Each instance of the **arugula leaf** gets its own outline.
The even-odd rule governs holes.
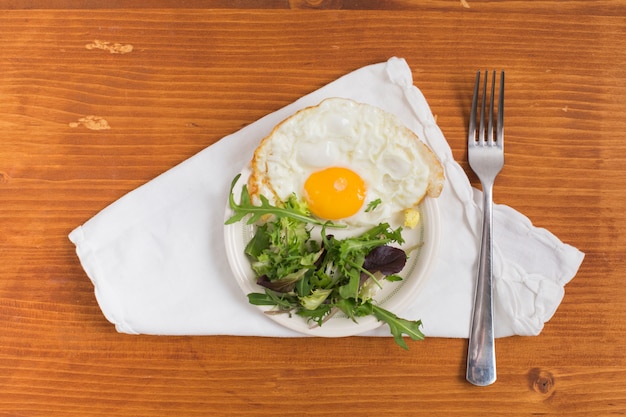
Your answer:
[[[323,221],[310,216],[309,210],[304,210],[304,204],[292,204],[291,206],[277,207],[270,204],[268,199],[262,195],[260,196],[261,206],[253,205],[246,184],[242,187],[239,204],[236,203],[233,191],[235,186],[241,175],[242,174],[238,174],[231,183],[229,198],[229,205],[235,214],[226,220],[225,224],[229,225],[242,220],[245,216],[250,215],[247,224],[252,224],[262,220],[263,216],[272,215],[278,218],[285,217],[291,218],[305,223],[336,228],[344,228],[348,226],[327,221]],[[295,202],[295,196],[291,199]]]
[[[356,318],[371,315],[373,311],[371,302],[359,303],[353,298],[349,298],[347,299],[342,299],[337,301],[335,305],[339,309],[356,323],[357,322]]]
[[[270,290],[266,290],[265,293],[251,293],[247,295],[249,300],[250,304],[257,305],[276,306],[283,310],[289,310],[293,309],[294,297],[284,294],[278,294]]]
[[[425,336],[421,331],[420,327],[422,324],[421,320],[411,321],[400,318],[394,314],[378,306],[372,304],[373,309],[372,313],[378,320],[387,323],[396,343],[404,349],[408,350],[408,346],[401,335],[405,334],[413,340],[423,340]]]
[[[390,281],[388,282],[393,282],[402,281],[403,279],[401,276],[397,275],[387,275],[386,277],[385,275],[385,280]]]
[[[358,298],[360,279],[360,272],[354,268],[346,271],[346,275],[348,278],[348,282],[338,288],[339,294],[342,298],[346,299],[353,298]]]
[[[244,253],[251,257],[256,258],[262,254],[264,250],[268,249],[270,247],[271,239],[270,232],[269,234],[267,224],[258,227],[256,232],[250,241],[249,241],[244,250]]]
[[[370,202],[367,206],[365,210],[365,212],[369,212],[374,210],[376,207],[382,203],[382,200],[379,198]]]

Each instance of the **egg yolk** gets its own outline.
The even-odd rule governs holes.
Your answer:
[[[349,169],[341,167],[331,167],[313,173],[309,176],[304,185],[305,193],[305,198],[312,213],[321,218],[329,220],[336,220],[352,216],[357,213],[363,204],[366,194],[366,188],[365,183],[359,175]]]

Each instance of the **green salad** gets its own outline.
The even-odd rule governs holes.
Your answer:
[[[281,204],[273,205],[264,196],[260,196],[261,205],[253,205],[246,184],[242,188],[239,203],[236,203],[233,190],[241,175],[236,175],[231,184],[229,204],[234,213],[225,223],[230,224],[241,221],[256,225],[256,231],[245,249],[258,285],[264,288],[264,292],[248,294],[249,303],[261,306],[274,306],[273,312],[298,315],[321,327],[334,312],[341,311],[356,323],[359,317],[372,316],[388,325],[396,343],[404,349],[408,349],[403,334],[414,340],[423,340],[424,336],[420,329],[422,320],[414,321],[403,319],[377,305],[373,296],[384,280],[395,281],[403,279],[397,274],[404,268],[407,258],[404,250],[389,245],[393,243],[400,245],[404,242],[401,234],[402,228],[392,229],[388,223],[382,223],[357,236],[340,239],[334,238],[332,229],[346,226],[313,218],[305,204],[293,195]],[[321,226],[321,232],[317,239],[311,237],[313,226]]]

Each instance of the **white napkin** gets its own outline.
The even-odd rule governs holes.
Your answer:
[[[386,62],[361,68],[232,134],[116,201],[70,234],[83,267],[94,285],[97,300],[105,316],[121,332],[134,334],[299,336],[300,334],[280,326],[251,305],[233,278],[225,254],[223,235],[224,210],[231,180],[250,160],[253,150],[273,126],[299,109],[316,104],[327,97],[344,97],[375,105],[395,114],[436,152],[444,165],[447,180],[439,200],[442,233],[438,259],[426,286],[409,309],[398,314],[407,319],[421,319],[426,336],[468,337],[473,299],[481,216],[479,191],[472,188],[463,170],[453,159],[451,151],[421,92],[414,86],[410,69],[404,59],[392,58]],[[494,212],[495,263],[494,267],[496,336],[537,335],[556,310],[564,295],[564,286],[576,273],[584,257],[582,252],[562,242],[546,230],[535,228],[525,216],[507,206],[496,205]],[[389,335],[388,327],[384,326],[366,334],[372,336]]]

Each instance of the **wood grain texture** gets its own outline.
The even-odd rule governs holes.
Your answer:
[[[373,2],[268,1],[264,10],[250,2],[149,2],[139,2],[121,11],[121,2],[32,2],[0,3],[0,151],[0,416],[92,416],[223,415],[504,416],[545,415],[606,416],[626,414],[626,236],[626,105],[626,5],[619,1],[468,1],[469,9],[456,1],[384,1],[376,11]],[[456,157],[477,185],[466,161],[465,136],[475,71],[479,68],[504,68],[507,72],[507,164],[497,180],[494,199],[523,211],[533,222],[587,253],[578,275],[568,284],[562,304],[539,337],[514,337],[497,340],[499,382],[483,389],[464,382],[466,340],[432,338],[412,345],[408,353],[394,348],[387,338],[289,339],[230,337],[160,337],[119,335],[103,317],[67,234],[113,201],[227,135],[358,67],[386,60],[393,55],[406,58]],[[109,129],[94,130],[93,122],[106,121]]]

